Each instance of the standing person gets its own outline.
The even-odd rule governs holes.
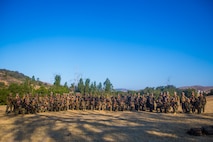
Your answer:
[[[7,103],[6,110],[6,114],[13,112],[12,111],[13,103],[12,105],[13,101],[12,103],[13,100],[11,92],[7,97],[6,105]]]
[[[203,114],[205,111],[205,107],[207,102],[206,99],[205,95],[202,94],[203,97],[202,102],[202,108]]]
[[[198,114],[202,113],[201,112],[202,107],[203,97],[202,93],[199,94],[196,104],[197,103],[196,105],[198,110]]]
[[[192,96],[190,98],[190,102],[192,109],[192,113],[195,113],[196,105],[196,98],[194,92],[192,92]]]
[[[205,112],[206,98],[203,94],[204,93],[200,93],[199,97],[198,98],[198,114],[202,113],[200,112]]]
[[[186,113],[190,113],[191,108],[190,99],[188,98],[186,98],[184,105],[185,103],[185,111]]]
[[[182,108],[182,112],[185,113],[186,111],[185,103],[186,101],[186,97],[184,92],[182,92],[180,100],[180,103]]]
[[[175,93],[174,91],[174,96],[172,98],[172,103],[171,101],[172,105],[171,103],[173,110],[173,112],[175,115],[178,109],[178,106],[179,98],[176,91]]]
[[[148,99],[149,104],[150,112],[153,112],[154,108],[154,103],[155,101],[153,93],[151,94],[150,95]]]

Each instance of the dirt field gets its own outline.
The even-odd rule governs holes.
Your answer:
[[[74,141],[79,142],[83,141],[100,142],[104,141],[139,142],[143,141],[146,142],[160,141],[165,142],[188,141],[207,142],[213,141],[213,136],[190,136],[185,132],[192,127],[197,127],[213,125],[213,96],[207,98],[206,114],[187,114],[177,113],[176,115],[172,114],[141,112],[131,112],[127,111],[123,112],[94,111],[69,111],[24,115],[19,115],[15,116],[13,115],[5,116],[5,106],[0,106],[0,141],[4,142],[25,141],[23,142],[33,141],[50,142],[61,141],[59,142],[68,141]]]

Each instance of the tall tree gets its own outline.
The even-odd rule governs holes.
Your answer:
[[[84,82],[82,78],[81,77],[78,83],[78,91],[82,94],[84,94]]]
[[[65,82],[64,87],[67,88],[68,88],[68,86],[67,82]]]
[[[94,86],[93,81],[90,86],[90,94],[94,94]]]
[[[61,80],[61,76],[60,75],[56,75],[55,78],[54,86],[55,85],[56,86],[60,86]]]
[[[75,87],[76,89],[75,83],[72,83],[70,87],[70,90],[71,92],[75,92]]]
[[[103,88],[102,87],[102,83],[100,82],[97,87],[98,91],[101,92]]]
[[[85,86],[84,91],[85,94],[89,94],[90,90],[90,79],[87,78],[85,82]]]
[[[32,79],[32,81],[35,82],[35,76],[33,74]]]
[[[93,92],[96,96],[97,92],[97,88],[96,81],[94,81],[93,86]]]
[[[104,89],[106,93],[110,93],[112,91],[113,87],[109,79],[108,80],[108,77],[104,83]]]

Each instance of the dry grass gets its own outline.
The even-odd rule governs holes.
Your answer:
[[[198,127],[210,125],[213,125],[213,96],[207,98],[207,104],[206,113],[201,115],[195,114],[185,114],[179,113],[175,115],[172,114],[141,112],[116,112],[94,111],[68,111],[49,113],[44,113],[28,115],[7,116],[4,114],[5,106],[0,106],[0,141],[27,141],[39,141],[43,142],[68,141],[104,141],[132,141],[137,142],[146,141],[166,141],[170,142],[179,141],[204,141],[202,142],[213,141],[213,136],[191,136],[185,133],[190,127]]]

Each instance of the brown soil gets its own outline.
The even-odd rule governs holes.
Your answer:
[[[24,141],[28,142],[29,141],[53,142],[58,141],[74,141],[78,142],[91,141],[115,141],[128,142],[132,141],[137,142],[146,141],[144,142],[151,141],[173,142],[180,141],[180,142],[187,141],[197,142],[204,141],[202,142],[213,141],[213,136],[192,136],[185,133],[192,127],[198,127],[213,125],[213,96],[207,98],[206,114],[188,114],[178,113],[175,115],[170,113],[166,114],[162,113],[138,112],[131,112],[127,111],[123,112],[94,111],[71,111],[53,112],[25,115],[5,115],[5,106],[0,106],[0,141],[5,142]]]

